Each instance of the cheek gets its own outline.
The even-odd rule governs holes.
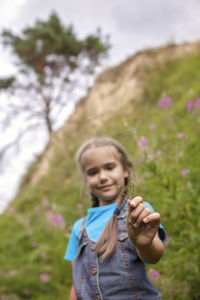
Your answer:
[[[113,178],[118,184],[123,186],[125,183],[125,177],[123,172],[118,172],[120,173],[113,174]]]
[[[90,178],[88,178],[87,177],[86,182],[89,187],[93,187],[96,183],[96,178],[94,177]]]
[[[122,170],[119,168],[117,169],[113,172],[112,173],[111,175],[112,177],[117,179],[118,180],[123,180],[124,177],[123,174]]]

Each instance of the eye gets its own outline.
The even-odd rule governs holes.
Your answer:
[[[111,170],[115,167],[111,166],[106,168],[109,170]]]
[[[88,176],[92,176],[96,174],[97,174],[98,170],[94,169],[95,170],[89,170],[87,173]]]
[[[115,168],[115,164],[110,164],[106,166],[106,168],[107,170],[111,170]]]

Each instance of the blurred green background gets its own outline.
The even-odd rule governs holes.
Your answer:
[[[17,299],[52,300],[56,298],[60,300],[67,299],[71,283],[71,263],[65,261],[64,256],[67,243],[73,223],[85,214],[90,205],[89,193],[82,183],[74,158],[75,150],[88,138],[94,136],[110,136],[118,140],[126,147],[134,165],[135,195],[140,195],[154,207],[161,215],[161,221],[167,232],[166,252],[158,264],[147,266],[147,271],[152,281],[160,291],[164,300],[174,299],[185,300],[199,299],[200,295],[200,254],[199,250],[200,240],[200,187],[199,183],[200,167],[199,158],[200,138],[200,55],[198,51],[188,54],[176,59],[166,55],[162,62],[156,61],[159,51],[150,50],[145,53],[155,62],[150,66],[144,65],[137,70],[137,76],[143,88],[141,95],[137,97],[137,102],[134,97],[121,109],[115,111],[99,126],[91,126],[89,116],[84,114],[84,108],[87,98],[83,99],[78,105],[80,114],[73,126],[66,124],[62,131],[62,138],[57,138],[59,132],[54,134],[53,154],[48,161],[48,172],[33,184],[32,179],[45,156],[45,152],[38,157],[36,162],[32,164],[24,178],[19,192],[16,198],[0,219],[1,240],[0,245],[0,299]],[[125,74],[119,71],[130,62],[126,62],[107,72],[106,81],[114,82]]]

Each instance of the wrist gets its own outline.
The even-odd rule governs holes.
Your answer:
[[[159,238],[155,237],[154,238],[151,242],[151,243],[143,245],[135,245],[135,246],[137,253],[141,260],[147,263],[152,264],[157,263],[160,259],[164,251],[164,247],[162,242]]]
[[[147,249],[148,249],[152,247],[152,245],[154,242],[155,237],[153,237],[153,238],[149,240],[149,238],[147,239],[143,239],[131,237],[129,234],[129,238],[132,243],[136,249],[142,249],[140,250]]]
[[[146,250],[151,250],[153,247],[153,239],[150,243],[140,244],[136,244],[138,243],[134,244],[136,249],[143,251]]]

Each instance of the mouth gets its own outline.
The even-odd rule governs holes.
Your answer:
[[[110,188],[111,186],[112,188],[112,184],[108,185],[105,185],[100,187],[99,189],[101,190],[105,190]]]

